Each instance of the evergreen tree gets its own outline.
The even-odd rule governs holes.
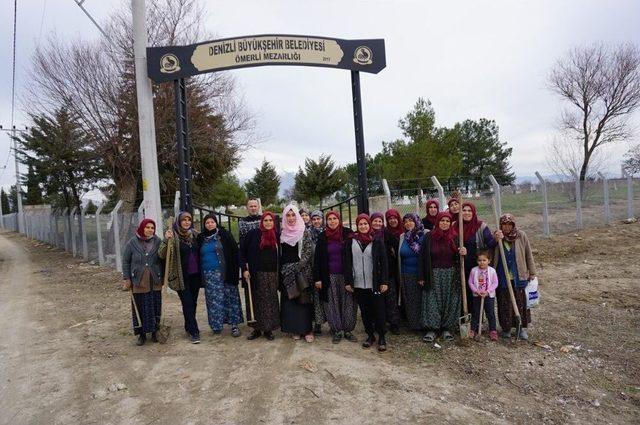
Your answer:
[[[16,138],[18,147],[17,152],[18,157],[22,163],[27,165],[36,175],[31,179],[27,175],[27,181],[33,186],[39,181],[43,186],[48,201],[54,206],[71,208],[75,206],[81,207],[80,196],[95,185],[98,181],[106,176],[101,157],[91,146],[87,139],[88,137],[80,128],[66,108],[57,109],[52,115],[32,115],[33,125],[28,132]]]
[[[223,176],[218,183],[214,184],[212,194],[209,199],[209,205],[216,207],[221,206],[227,207],[231,205],[238,205],[243,204],[246,198],[246,195],[238,179],[235,175],[229,173]]]
[[[43,203],[42,192],[40,186],[40,179],[36,174],[34,170],[34,166],[30,163],[28,166],[28,173],[24,179],[24,183],[27,187],[26,200],[26,205],[38,205]]]
[[[245,183],[245,190],[248,196],[260,198],[263,205],[271,205],[275,203],[280,184],[280,178],[277,173],[274,166],[264,159],[260,168],[256,168],[254,177]]]
[[[452,130],[446,130],[462,160],[462,165],[458,179],[460,184],[467,190],[472,186],[476,188],[486,187],[488,183],[488,176],[492,174],[501,185],[511,185],[515,180],[515,174],[511,172],[508,160],[512,153],[512,148],[506,147],[506,142],[501,142],[499,138],[499,130],[495,121],[482,118],[478,121],[468,120],[456,124]]]
[[[305,170],[300,167],[295,177],[294,196],[297,200],[303,200],[313,204],[322,204],[323,199],[339,190],[346,182],[346,175],[344,171],[336,167],[334,162],[329,155],[321,155],[317,161],[309,158],[305,158]]]
[[[95,204],[92,200],[89,200],[86,206],[86,214],[95,214],[97,210],[97,206]]]
[[[399,188],[415,188],[426,182],[430,182],[430,177],[434,175],[441,180],[445,180],[459,172],[461,165],[460,155],[452,149],[449,139],[444,131],[435,127],[435,112],[430,101],[419,98],[414,107],[404,118],[399,120],[399,125],[406,139],[400,139],[393,142],[383,142],[383,150],[379,158],[382,175],[389,180],[390,187]]]
[[[9,214],[11,211],[11,207],[8,196],[4,189],[0,189],[0,200],[2,207],[2,213],[5,214]]]

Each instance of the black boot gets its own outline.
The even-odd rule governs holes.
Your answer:
[[[272,331],[266,331],[264,334],[265,338],[270,341],[272,341],[276,338],[275,337]]]
[[[386,340],[384,335],[381,335],[378,342],[378,350],[379,352],[383,352],[386,351],[387,347],[386,346]]]
[[[247,340],[254,340],[259,337],[261,336],[261,331],[257,330],[254,329],[251,333],[251,334],[247,336]]]
[[[145,344],[146,340],[146,334],[143,333],[139,334],[136,343],[137,346],[141,346]]]
[[[152,332],[151,337],[152,342],[157,343],[158,341],[157,337],[157,333],[156,332]]]
[[[375,336],[372,334],[370,335],[368,335],[367,339],[362,343],[362,347],[365,348],[370,348],[372,345],[376,340]]]
[[[398,325],[396,324],[391,324],[389,330],[390,328],[390,332],[394,335],[398,335],[400,334],[400,330]]]

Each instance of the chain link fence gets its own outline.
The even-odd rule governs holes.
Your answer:
[[[601,226],[626,220],[635,220],[635,215],[640,209],[640,179],[631,177],[608,179],[601,175],[597,180],[589,180],[577,184],[573,181],[555,182],[547,181],[541,174],[538,182],[506,186],[500,186],[489,178],[489,189],[480,190],[470,189],[462,191],[463,201],[471,201],[476,205],[479,217],[495,229],[496,223],[493,211],[493,202],[495,198],[498,215],[509,212],[515,216],[518,227],[534,237],[547,237],[551,235],[572,232],[580,229]],[[390,208],[395,208],[403,215],[410,212],[416,213],[423,218],[426,214],[425,204],[430,198],[439,200],[441,210],[447,208],[446,202],[450,194],[445,192],[434,177],[432,186],[413,189],[389,190],[385,181],[385,195],[370,198],[370,212],[383,212]]]
[[[145,216],[141,209],[135,212],[125,212],[121,210],[122,202],[118,202],[114,209],[108,212],[104,211],[102,206],[93,214],[88,214],[84,211],[72,210],[56,210],[47,205],[41,206],[25,206],[23,214],[24,222],[24,234],[29,238],[43,242],[68,252],[74,257],[81,258],[86,261],[114,267],[121,271],[121,255],[125,244],[134,234],[140,221]],[[18,213],[2,215],[2,228],[18,233]],[[168,207],[162,209],[163,221],[174,215],[174,207]]]

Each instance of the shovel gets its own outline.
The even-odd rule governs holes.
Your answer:
[[[479,323],[477,336],[478,335],[479,338],[481,335],[482,328],[484,315],[484,303],[485,297],[481,297],[480,312]]]
[[[134,329],[141,328],[142,328],[142,324],[138,308],[137,309],[137,304],[136,304],[133,292],[133,287],[130,291],[131,300],[133,305],[137,320],[138,326],[134,326]]]
[[[468,311],[468,305],[467,301],[465,267],[464,260],[464,256],[460,255],[460,274],[461,290],[463,309],[463,314],[459,319],[460,338],[467,339],[470,333],[470,328],[471,316]],[[462,196],[460,195],[458,199],[460,206],[460,210],[458,216],[459,244],[461,248],[464,244],[462,210]]]
[[[514,292],[510,279],[507,283],[509,294],[512,303],[512,307],[515,315],[516,333],[516,341],[518,340],[521,328],[521,316],[517,304]],[[500,240],[498,244],[503,268],[505,275],[505,280],[509,279],[508,278],[508,267],[504,250],[503,242]],[[497,229],[500,229],[500,224],[497,209],[495,197],[493,197],[492,201],[493,207],[493,211],[496,223]]]
[[[169,239],[167,246],[167,251],[165,261],[165,266],[163,284],[161,291],[162,291],[161,309],[160,322],[156,335],[159,343],[164,344],[168,341],[170,334],[171,327],[165,324],[165,313],[164,315],[166,300],[166,289],[168,281],[169,269],[173,248],[173,241]],[[168,227],[171,228],[171,223],[168,223]],[[169,222],[173,221],[169,219]]]
[[[257,322],[255,319],[253,304],[252,297],[251,283],[250,279],[245,279],[247,283],[247,287],[249,304],[249,309],[251,317],[251,320],[247,319],[247,324],[252,324]]]

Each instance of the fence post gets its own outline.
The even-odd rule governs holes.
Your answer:
[[[571,170],[571,173],[575,180],[575,184],[576,206],[576,225],[577,229],[582,229],[583,227],[582,215],[581,194],[581,185],[579,177],[575,172],[576,171]]]
[[[54,225],[55,227],[55,211],[56,210],[52,209],[49,212],[49,243],[54,246],[56,245],[55,240],[56,233],[54,233],[55,230]]]
[[[88,262],[88,249],[87,238],[86,223],[85,218],[87,205],[81,207],[80,221],[80,225],[82,234],[82,245],[83,259]]]
[[[137,210],[138,217],[137,215],[138,222],[139,222],[145,217],[144,202],[145,201],[142,201]]]
[[[543,196],[543,232],[546,238],[550,236],[549,216],[548,207],[547,183],[540,173],[536,171],[535,174],[539,181]]]
[[[177,219],[177,217],[180,211],[180,192],[178,191],[175,192],[174,201],[174,215]]]
[[[391,195],[387,180],[386,179],[382,179],[382,184],[384,193],[386,198],[387,206],[387,210],[391,208]]]
[[[438,193],[438,197],[440,205],[440,210],[443,211],[446,204],[446,199],[444,194],[444,190],[442,186],[436,176],[431,176],[431,180],[434,185],[437,189]]]
[[[3,229],[5,228],[4,224],[4,220],[2,207],[2,203],[0,201],[0,228]]]
[[[106,203],[102,202],[98,207],[96,211],[96,231],[97,239],[98,259],[99,265],[103,266],[105,262],[104,257],[102,241],[101,227],[100,222],[100,216],[102,211],[106,204]]]
[[[496,201],[497,212],[499,217],[503,216],[502,215],[501,191],[500,185],[499,184],[493,175],[489,175],[489,177],[488,177],[493,189]]]
[[[122,272],[122,259],[121,255],[120,232],[118,216],[118,213],[124,202],[120,199],[111,213],[114,236],[114,250],[115,254],[116,268],[118,272]]]
[[[633,182],[631,172],[630,174],[627,170],[626,174],[627,184],[627,212],[628,218],[629,220],[633,220],[634,216],[633,199]]]
[[[69,217],[70,228],[72,253],[73,257],[75,257],[77,253],[76,233],[75,226],[75,217],[77,209],[77,207],[74,207],[71,211]]]
[[[609,193],[608,180],[602,172],[597,172],[598,176],[602,179],[603,183],[604,205],[604,211],[605,225],[609,225],[611,221],[610,204],[610,197]]]
[[[68,207],[63,210],[64,226],[63,230],[64,234],[64,247],[65,251],[69,252],[70,248],[70,234],[69,236],[70,228],[69,213],[69,209]]]
[[[419,217],[420,213],[420,197],[419,193],[418,193],[415,198],[415,212]]]

